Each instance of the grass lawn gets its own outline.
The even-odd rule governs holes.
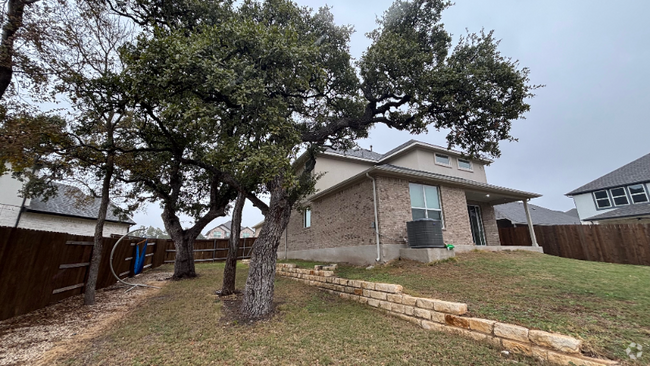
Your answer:
[[[362,267],[341,265],[336,273],[339,277],[400,284],[404,286],[404,291],[415,296],[423,296],[467,303],[472,316],[482,317],[579,337],[584,340],[587,353],[620,360],[631,365],[650,364],[650,267],[581,261],[528,252],[474,252],[457,255],[457,260],[430,265],[407,261],[398,261],[369,270]],[[624,351],[631,342],[643,345],[644,354],[638,362],[631,362]],[[295,262],[305,267],[315,264],[310,262]]]
[[[214,292],[221,284],[223,264],[197,264],[199,278],[169,283],[161,291],[74,355],[68,355],[56,362],[60,365],[223,365],[276,365],[281,364],[304,365],[327,365],[331,364],[380,365],[481,365],[536,364],[536,360],[515,356],[504,358],[498,350],[477,342],[451,335],[424,330],[410,323],[386,315],[372,308],[353,302],[343,300],[290,279],[278,278],[276,282],[276,300],[280,303],[277,314],[272,319],[252,324],[228,324],[222,320],[225,303],[215,297]],[[238,288],[243,288],[247,267],[240,267],[238,271]],[[162,271],[170,271],[169,267],[163,266]]]

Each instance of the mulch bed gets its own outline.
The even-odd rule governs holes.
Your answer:
[[[65,352],[65,342],[78,343],[87,339],[133,309],[138,302],[159,291],[155,289],[138,287],[125,293],[128,287],[122,284],[116,284],[110,287],[96,291],[96,304],[91,306],[83,306],[83,294],[70,297],[48,307],[26,314],[5,320],[0,322],[0,366],[33,364],[41,361],[46,353],[56,347],[62,345]],[[160,285],[170,277],[172,273],[148,272],[127,281],[153,285]]]

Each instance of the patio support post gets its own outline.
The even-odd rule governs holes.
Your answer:
[[[528,199],[524,199],[526,200],[522,200],[524,207],[526,215],[528,226],[529,231],[533,247],[539,247],[538,243],[537,242],[533,224],[528,204]]]

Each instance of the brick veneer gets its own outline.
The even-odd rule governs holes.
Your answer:
[[[311,228],[303,228],[303,214],[295,209],[292,213],[288,227],[287,251],[345,247],[375,244],[375,234],[371,225],[374,221],[374,212],[372,192],[372,181],[367,179],[310,203],[311,211]],[[407,236],[406,231],[406,222],[412,220],[409,187],[409,183],[431,184],[427,183],[377,175],[376,180],[378,200],[378,217],[382,244],[405,244]],[[473,245],[465,192],[460,188],[439,186],[445,227],[443,234],[445,243],[457,245]],[[480,204],[483,217],[486,238],[488,245],[500,245],[493,207],[487,204]]]
[[[311,227],[304,228],[302,213],[296,210],[292,211],[291,217],[288,226],[288,236],[287,247],[288,251],[299,250],[345,247],[376,244],[374,230],[371,225],[374,221],[374,211],[372,195],[372,182],[368,179],[311,203]]]
[[[534,357],[543,361],[560,365],[608,366],[619,364],[613,361],[583,357],[580,352],[582,340],[560,334],[530,329],[520,326],[467,316],[468,309],[467,304],[426,298],[415,297],[403,294],[401,285],[380,283],[334,277],[334,270],[313,270],[296,268],[295,264],[277,264],[276,273],[322,289],[343,299],[352,300],[383,310],[389,314],[411,322],[428,330],[448,332],[506,349],[512,352]]]

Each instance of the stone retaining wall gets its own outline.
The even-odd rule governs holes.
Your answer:
[[[582,356],[580,352],[582,341],[575,338],[559,334],[546,332],[491,320],[462,316],[468,312],[467,304],[434,299],[414,297],[402,293],[402,285],[378,283],[356,280],[351,280],[335,277],[333,270],[313,270],[296,268],[296,264],[277,264],[277,275],[285,276],[325,290],[342,298],[359,302],[383,310],[389,314],[408,321],[428,330],[442,331],[456,334],[479,341],[486,342],[494,346],[516,353],[534,357],[553,364],[564,365],[590,366],[617,365],[615,361],[590,358]]]

